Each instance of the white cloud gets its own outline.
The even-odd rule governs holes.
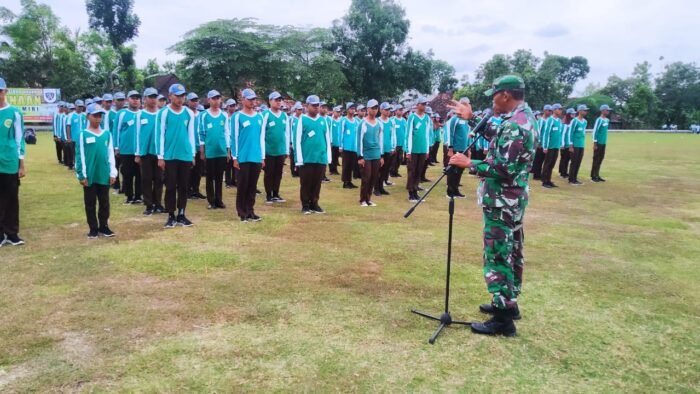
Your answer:
[[[636,63],[647,60],[653,64],[653,72],[662,71],[663,65],[675,61],[700,61],[700,40],[691,32],[700,11],[700,3],[689,0],[671,0],[641,4],[632,0],[594,0],[584,1],[564,0],[557,3],[542,0],[493,2],[461,0],[443,0],[433,3],[416,0],[401,0],[410,21],[409,44],[422,51],[433,49],[435,56],[451,63],[459,74],[473,75],[477,66],[497,53],[511,54],[518,49],[530,49],[539,57],[546,52],[568,56],[580,55],[588,58],[591,69],[588,79],[577,86],[580,91],[590,82],[604,83],[610,74],[629,75]],[[137,64],[144,65],[149,58],[157,58],[159,62],[176,59],[175,55],[166,53],[167,48],[179,41],[184,33],[209,20],[249,17],[258,18],[261,23],[303,26],[331,26],[332,21],[344,16],[351,0],[344,0],[322,3],[315,0],[235,2],[216,0],[177,0],[159,1],[135,0],[135,10],[142,22],[139,36],[134,42],[137,47]],[[88,29],[84,0],[42,0],[50,5],[65,25],[73,28]],[[15,12],[20,10],[19,0],[5,0],[3,4]],[[658,61],[659,56],[664,56],[666,60]]]

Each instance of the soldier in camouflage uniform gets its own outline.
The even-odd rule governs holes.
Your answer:
[[[453,156],[450,161],[451,165],[474,170],[481,180],[478,190],[479,205],[483,208],[484,230],[484,275],[488,290],[492,295],[492,303],[479,306],[483,313],[494,314],[493,318],[483,323],[472,323],[472,331],[481,334],[513,336],[517,333],[513,321],[521,318],[516,300],[521,290],[524,261],[523,254],[523,221],[525,209],[528,203],[528,178],[534,155],[535,118],[524,99],[524,82],[519,76],[507,75],[495,80],[492,88],[485,93],[493,99],[494,110],[503,119],[490,142],[487,156],[484,161],[472,160],[462,154]],[[471,108],[467,105],[454,102],[454,108],[458,117],[471,117]]]

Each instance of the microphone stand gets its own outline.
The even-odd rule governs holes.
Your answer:
[[[449,216],[447,257],[445,295],[445,304],[443,313],[439,316],[412,309],[411,312],[428,319],[436,321],[440,323],[428,341],[430,344],[434,344],[437,338],[445,328],[453,324],[462,325],[471,325],[473,322],[454,320],[449,311],[450,282],[453,229],[454,207],[454,196],[451,195],[449,200],[448,209]],[[456,170],[453,166],[448,166],[443,173],[431,186],[415,204],[404,214],[404,218],[408,218],[430,193],[442,180],[448,174]],[[483,130],[490,115],[489,113],[474,129],[475,138],[463,153],[466,154],[475,144],[479,138],[483,138],[482,130]]]

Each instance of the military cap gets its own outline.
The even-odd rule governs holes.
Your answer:
[[[522,78],[515,75],[505,75],[494,80],[492,87],[484,93],[487,96],[493,96],[494,94],[504,90],[524,90],[525,86],[524,82]]]

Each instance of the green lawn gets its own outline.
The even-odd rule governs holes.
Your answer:
[[[324,216],[302,216],[299,211],[297,181],[285,174],[283,195],[291,201],[281,206],[258,206],[263,223],[240,224],[235,218],[234,189],[225,191],[226,210],[207,211],[204,201],[190,202],[188,211],[195,227],[163,230],[164,216],[141,217],[142,207],[122,206],[123,197],[112,195],[112,226],[117,238],[87,241],[81,190],[73,174],[55,162],[53,144],[43,133],[37,146],[28,146],[27,175],[21,186],[21,234],[28,243],[22,248],[0,247],[0,391],[247,392],[251,391],[376,392],[412,391],[493,392],[697,392],[700,388],[700,135],[612,134],[602,174],[609,182],[595,185],[587,178],[593,151],[587,150],[581,172],[585,185],[575,189],[556,177],[561,188],[547,191],[534,181],[526,221],[526,268],[517,338],[477,337],[464,328],[450,327],[433,346],[426,343],[435,325],[410,313],[411,307],[436,312],[442,308],[447,215],[443,184],[408,221],[402,217],[408,206],[401,177],[389,197],[377,198],[377,208],[359,208],[359,192],[343,190],[337,177],[322,189],[321,204],[329,213]],[[452,312],[457,319],[483,319],[476,307],[488,299],[481,273],[481,215],[474,202],[475,178],[465,176],[463,189],[470,199],[457,201],[453,275]],[[428,178],[438,177],[438,167],[432,167]]]

